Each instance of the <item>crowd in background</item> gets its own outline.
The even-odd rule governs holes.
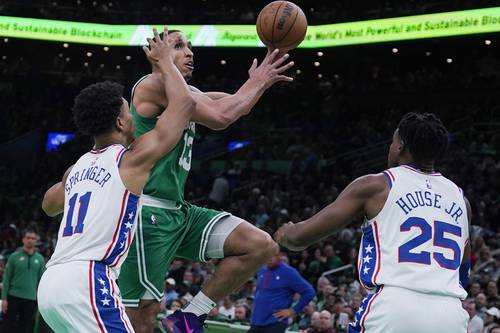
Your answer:
[[[284,222],[305,220],[334,200],[350,181],[365,173],[384,170],[389,140],[402,114],[409,111],[434,112],[443,119],[451,133],[449,152],[436,168],[462,188],[472,205],[472,270],[468,298],[463,304],[476,324],[486,327],[500,320],[498,284],[500,273],[500,165],[499,98],[500,62],[486,51],[452,66],[424,61],[410,65],[402,60],[392,62],[383,57],[324,71],[324,76],[297,74],[295,84],[272,87],[252,113],[221,134],[200,128],[196,141],[204,150],[194,151],[193,160],[199,158],[200,168],[211,172],[191,171],[185,193],[187,200],[197,204],[222,209],[253,223],[271,234]],[[0,152],[8,152],[0,167],[0,278],[7,256],[20,246],[21,231],[30,225],[38,229],[38,249],[47,261],[54,248],[60,219],[48,219],[39,209],[44,190],[60,179],[66,168],[91,146],[90,139],[80,136],[50,154],[45,152],[44,142],[49,131],[75,132],[70,112],[73,96],[87,84],[106,78],[124,83],[128,90],[144,68],[132,62],[126,67],[72,64],[50,47],[43,51],[52,62],[39,62],[27,53],[24,59],[9,56],[0,62],[0,100],[3,110],[0,114]],[[291,329],[312,332],[344,332],[346,316],[351,321],[365,294],[357,279],[356,265],[362,217],[358,217],[348,228],[302,252],[296,253],[283,250],[281,259],[294,267],[315,287],[317,296],[291,324]],[[216,262],[198,263],[175,259],[165,280],[165,312],[181,307],[193,297],[215,270]],[[209,313],[209,319],[249,324],[255,287],[254,278]],[[211,73],[194,79],[194,84],[202,90],[235,91],[242,80],[238,77],[229,77],[225,67],[213,67]],[[210,153],[214,142],[231,139],[249,140],[251,144],[239,150]],[[32,153],[19,157],[17,149],[26,139]],[[339,272],[321,274],[343,267]],[[299,55],[305,59],[314,53]],[[214,167],[221,160],[223,167]]]

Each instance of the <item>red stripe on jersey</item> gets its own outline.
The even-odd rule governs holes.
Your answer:
[[[120,157],[126,148],[124,146],[119,152],[116,158],[116,162],[118,162]]]
[[[386,170],[386,171],[390,176],[391,177],[393,182],[395,182],[395,177],[391,171],[390,170]]]
[[[90,301],[94,316],[102,333],[105,333],[105,331],[102,324],[98,314],[94,303],[93,290],[93,277],[94,279],[93,272],[93,268],[94,262],[90,260],[89,267],[89,285],[90,297]]]
[[[364,315],[361,321],[362,321],[361,324],[362,328],[361,333],[364,333],[365,331],[365,327],[364,325],[366,318],[370,311],[371,307],[372,304],[377,297],[381,292],[383,288],[383,286],[381,286],[380,289],[374,296],[370,301],[368,304],[366,313]]]
[[[127,200],[126,202],[126,200],[128,192],[128,190],[125,190],[122,202],[122,205],[120,215],[118,221],[113,238],[113,239],[104,256],[101,260],[102,261],[104,261],[114,246],[117,238],[117,235],[119,231],[123,216]]]
[[[119,310],[121,319],[125,325],[128,333],[133,332],[130,328],[128,324],[123,315],[124,309],[123,309],[121,304],[115,294],[114,280],[110,278],[109,269],[110,271],[109,266],[106,266],[106,275],[111,286],[111,290],[113,297],[115,301],[115,307]]]
[[[377,269],[373,279],[373,282],[376,286],[376,281],[378,274],[380,270],[381,255],[380,252],[380,243],[378,233],[378,228],[377,223],[378,222],[374,221],[373,226],[374,224],[375,236],[377,251]]]

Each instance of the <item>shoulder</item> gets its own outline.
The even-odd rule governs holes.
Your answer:
[[[134,93],[134,97],[138,95],[147,95],[159,93],[163,92],[163,83],[159,79],[158,75],[154,74],[151,74],[146,77],[138,82],[135,87]]]
[[[22,252],[19,251],[15,251],[13,252],[8,256],[7,261],[7,262],[16,260],[18,258],[21,256],[22,256]]]
[[[371,174],[360,177],[356,179],[352,182],[350,186],[352,186],[354,190],[365,195],[370,196],[386,191],[389,185],[387,177],[383,172],[378,174]]]

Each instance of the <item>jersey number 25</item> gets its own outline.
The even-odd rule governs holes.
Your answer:
[[[452,270],[458,269],[461,263],[461,250],[459,245],[455,240],[445,237],[446,233],[461,237],[462,231],[459,226],[439,221],[434,221],[434,229],[425,219],[418,217],[410,217],[401,224],[400,229],[401,232],[406,232],[413,228],[420,228],[421,234],[413,238],[399,247],[399,262],[409,262],[428,265],[431,265],[431,252],[426,251],[416,252],[409,252],[413,249],[433,239],[433,246],[451,250],[453,253],[453,259],[446,258],[443,253],[435,251],[432,253],[432,257],[441,267]]]

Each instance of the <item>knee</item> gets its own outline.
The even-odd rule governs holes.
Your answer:
[[[255,250],[255,254],[260,258],[267,261],[268,259],[279,252],[279,248],[278,244],[274,241],[270,235],[264,232],[260,232],[255,238],[253,242],[253,247]]]

